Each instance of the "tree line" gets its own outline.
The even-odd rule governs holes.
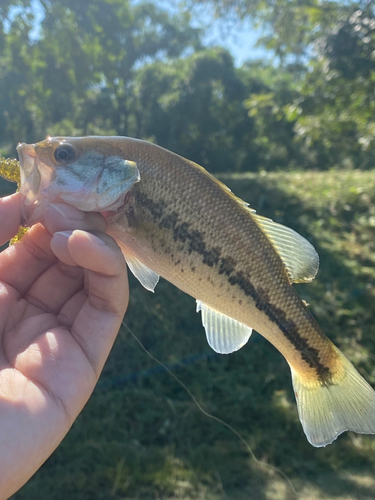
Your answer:
[[[222,47],[208,48],[202,43],[203,32],[192,26],[189,8],[175,15],[158,7],[157,3],[121,0],[1,0],[0,12],[0,153],[13,155],[16,143],[39,141],[47,135],[124,135],[147,139],[196,161],[213,172],[294,169],[326,169],[336,167],[371,169],[374,161],[375,127],[374,115],[375,107],[375,15],[373,1],[355,2],[319,0],[277,0],[270,2],[255,0],[199,0],[214,5],[218,17],[249,17],[264,26],[265,36],[258,42],[274,54],[273,60],[247,62],[240,68],[235,67],[232,55]]]

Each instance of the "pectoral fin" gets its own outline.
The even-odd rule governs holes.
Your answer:
[[[159,275],[157,274],[138,260],[136,257],[130,254],[126,253],[124,256],[126,261],[129,268],[133,274],[147,290],[154,292],[154,290],[159,280]]]
[[[205,329],[208,343],[213,350],[222,354],[228,354],[238,350],[246,344],[250,337],[252,332],[252,329],[233,319],[207,306],[203,303],[197,300],[197,312],[201,311],[202,317],[202,322]]]

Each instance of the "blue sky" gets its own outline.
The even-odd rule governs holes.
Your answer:
[[[257,39],[262,35],[262,31],[254,27],[248,19],[241,21],[231,22],[215,19],[213,7],[197,5],[191,9],[193,25],[203,28],[206,34],[204,40],[207,45],[220,45],[227,48],[234,56],[236,65],[239,66],[248,59],[269,58],[272,56],[265,49],[256,47],[255,46]],[[165,9],[175,13],[179,10],[180,0],[154,0],[156,4]]]
[[[223,22],[216,21],[211,24],[210,28],[206,30],[205,42],[209,45],[221,45],[225,47],[233,54],[237,66],[240,66],[245,60],[259,58],[270,57],[270,55],[265,49],[255,46],[257,40],[261,35],[260,30],[256,30],[248,20],[238,22],[229,26],[224,26]]]

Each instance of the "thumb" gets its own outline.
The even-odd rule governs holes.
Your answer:
[[[98,376],[120,327],[128,302],[129,297],[126,264],[120,249],[116,242],[109,236],[96,230],[94,234],[79,230],[56,232],[51,241],[51,248],[57,257],[69,265],[81,266],[85,271],[85,293],[87,298],[83,305],[72,326],[72,333],[81,346]]]

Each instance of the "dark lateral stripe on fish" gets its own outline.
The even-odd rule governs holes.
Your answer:
[[[188,253],[196,252],[203,256],[203,263],[211,267],[219,263],[221,254],[218,248],[207,249],[207,246],[201,234],[199,231],[193,230],[189,230],[189,224],[185,222],[178,224],[178,214],[174,212],[168,214],[164,213],[167,206],[164,201],[156,202],[147,197],[144,193],[137,193],[136,198],[143,208],[147,208],[152,216],[154,221],[160,228],[172,230],[174,239],[176,241],[180,241],[183,243],[189,242],[187,249]]]
[[[262,288],[256,289],[248,279],[244,276],[242,272],[238,272],[233,275],[228,276],[228,280],[230,284],[239,286],[244,293],[253,299],[258,310],[264,312],[272,322],[276,324],[287,339],[301,355],[301,357],[311,368],[315,370],[320,381],[323,384],[329,385],[332,379],[332,375],[329,368],[323,365],[319,358],[319,351],[315,348],[309,345],[307,339],[301,336],[295,323],[291,320],[287,319],[283,310],[272,304],[268,295]]]
[[[208,249],[201,232],[194,230],[189,230],[189,225],[186,221],[178,224],[179,218],[177,212],[166,213],[167,206],[164,201],[156,202],[147,197],[144,193],[137,193],[136,197],[138,202],[149,211],[155,223],[161,228],[171,230],[175,241],[188,242],[187,250],[190,254],[194,251],[203,257],[203,263],[211,267],[217,264],[219,274],[226,275],[231,286],[238,286],[245,294],[253,299],[258,310],[264,312],[272,322],[276,324],[285,337],[294,347],[300,353],[301,357],[311,368],[315,370],[320,382],[325,385],[330,385],[332,381],[332,374],[329,368],[321,363],[318,349],[310,346],[307,340],[299,332],[297,326],[293,321],[286,318],[284,311],[271,303],[268,294],[262,289],[257,290],[241,271],[235,272],[236,262],[230,257],[223,257],[220,248]]]

